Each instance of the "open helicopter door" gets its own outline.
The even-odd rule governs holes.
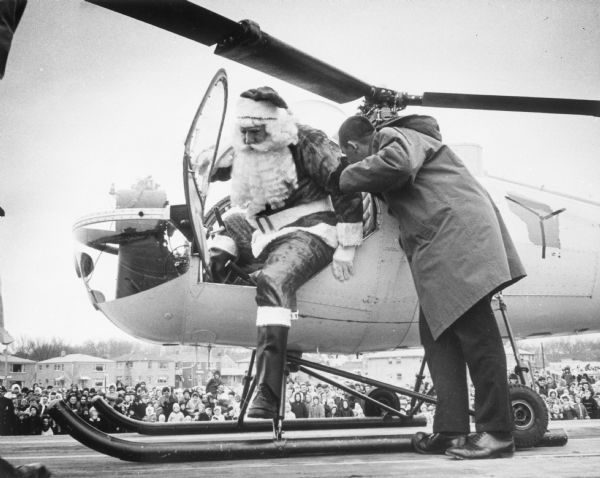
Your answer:
[[[183,175],[186,201],[194,235],[194,251],[199,254],[203,266],[199,268],[198,282],[204,281],[204,274],[210,279],[210,271],[208,267],[208,252],[206,242],[206,230],[203,217],[207,207],[207,200],[210,175],[218,152],[227,107],[228,91],[227,76],[225,70],[220,69],[212,79],[196,112],[186,139],[183,163]]]

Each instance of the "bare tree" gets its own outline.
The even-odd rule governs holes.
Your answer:
[[[34,338],[19,336],[12,345],[15,355],[19,357],[35,361],[41,361],[60,356],[62,352],[69,353],[73,353],[73,347],[68,344],[62,339],[57,337],[47,338]]]

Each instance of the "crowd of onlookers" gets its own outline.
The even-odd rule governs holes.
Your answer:
[[[595,379],[587,371],[576,370],[572,372],[568,366],[563,369],[562,374],[558,375],[541,372],[534,372],[534,387],[546,403],[551,420],[587,419],[600,419],[600,397]]]
[[[92,399],[98,395],[117,411],[131,419],[152,422],[220,421],[235,420],[240,416],[242,385],[231,387],[222,382],[218,370],[205,386],[188,388],[149,387],[143,381],[131,387],[119,383],[110,385],[104,390],[73,385],[67,389],[50,386],[43,388],[35,384],[30,388],[14,385],[8,390],[0,386],[0,434],[31,435],[50,435],[64,433],[59,424],[54,421],[48,412],[48,403],[61,398],[73,412],[99,430],[112,433],[126,430],[126,426],[102,414],[93,406]],[[288,381],[285,419],[364,416],[362,404],[351,395],[326,384],[313,383],[290,377]],[[351,384],[361,392],[366,393],[361,384]]]
[[[218,421],[237,420],[240,414],[242,385],[232,387],[225,385],[217,370],[206,385],[187,389],[164,386],[149,386],[143,382],[130,387],[119,383],[109,385],[105,390],[90,388],[81,388],[74,384],[67,389],[49,386],[44,388],[35,384],[30,388],[14,385],[8,390],[0,385],[0,435],[50,435],[64,433],[59,424],[54,421],[48,412],[49,403],[57,399],[63,399],[71,410],[99,430],[112,433],[126,430],[122,424],[101,413],[93,406],[92,399],[99,394],[115,410],[132,419],[150,422]],[[600,396],[594,389],[595,379],[586,373],[571,373],[570,367],[566,367],[560,376],[542,372],[534,372],[533,387],[544,398],[551,419],[585,419],[600,418]],[[349,417],[364,417],[364,402],[351,394],[329,385],[300,378],[292,375],[288,379],[286,390],[285,419]],[[433,405],[423,404],[420,411],[430,420],[434,412]],[[346,383],[350,387],[363,394],[369,393],[362,383]],[[400,397],[400,407],[406,411],[408,404],[407,397]],[[517,375],[511,374],[508,381],[518,383]]]

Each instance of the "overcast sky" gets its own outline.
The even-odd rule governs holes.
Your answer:
[[[227,68],[233,98],[245,89],[267,84],[277,88],[290,104],[319,97],[213,55],[210,48],[78,0],[30,0],[11,49],[5,78],[0,83],[0,204],[8,215],[0,220],[0,259],[6,328],[14,335],[59,336],[73,342],[125,336],[91,306],[73,269],[71,227],[76,217],[108,207],[110,184],[124,187],[149,174],[166,187],[172,204],[182,201],[181,160],[187,129],[208,82],[218,68]],[[223,1],[198,2],[234,20],[250,18],[258,22],[265,31],[368,82],[419,95],[425,91],[600,99],[600,2],[593,0],[525,1],[439,0]],[[472,111],[419,109],[438,118],[447,143],[473,142],[482,145],[486,169],[492,174],[600,201],[600,120],[587,117]],[[352,114],[355,105],[342,105],[340,109]]]

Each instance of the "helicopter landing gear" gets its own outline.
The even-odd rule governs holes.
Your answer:
[[[381,388],[375,388],[367,395],[373,399],[397,410],[400,410],[400,402],[397,394],[389,390]],[[386,416],[389,412],[383,409],[374,403],[369,401],[365,402],[364,413],[366,417],[373,417]]]
[[[513,437],[517,448],[526,448],[535,446],[543,439],[547,429],[549,419],[546,404],[535,391],[526,385],[525,374],[529,372],[528,368],[523,366],[520,359],[513,332],[507,317],[507,306],[499,292],[494,297],[498,302],[499,307],[513,352],[516,364],[514,369],[521,383],[509,386],[509,396],[514,418]]]
[[[549,419],[546,404],[536,392],[527,386],[520,384],[509,385],[509,395],[514,418],[514,422],[513,437],[517,448],[527,448],[535,446],[541,441],[545,434],[547,429]]]
[[[277,416],[273,420],[273,438],[275,442],[281,442],[283,439],[283,421],[285,417],[285,407],[287,399],[286,394],[287,379],[289,375],[289,368],[286,366],[284,367],[282,384],[280,394],[280,398]]]

